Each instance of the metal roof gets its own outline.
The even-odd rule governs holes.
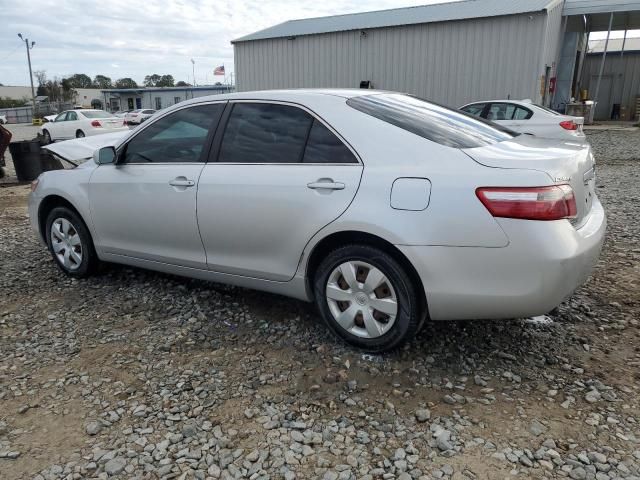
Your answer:
[[[562,0],[464,0],[444,3],[377,11],[295,20],[288,21],[236,39],[232,43],[266,39],[334,32],[428,23],[528,13],[548,10]]]
[[[228,85],[209,85],[205,86],[191,86],[169,87],[148,87],[126,88],[118,88],[102,89],[101,93],[142,93],[149,92],[172,91],[212,91],[227,90],[235,88],[235,87]]]
[[[576,15],[585,15],[599,13],[601,13],[640,11],[640,0],[565,0],[565,3],[563,7],[563,15],[567,16]]]
[[[624,52],[634,51],[635,52],[640,51],[640,37],[628,37],[624,43]],[[588,54],[600,54],[604,52],[605,40],[604,40],[590,41],[589,44]],[[623,42],[623,38],[618,38],[614,39],[610,39],[607,48],[608,52],[619,52],[622,50]]]

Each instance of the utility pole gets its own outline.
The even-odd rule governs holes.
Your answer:
[[[193,79],[193,86],[196,86],[195,71],[195,62],[192,57],[191,61],[192,65]]]
[[[24,41],[26,46],[30,78],[31,89],[32,97],[33,113],[32,118],[35,117],[36,111],[35,93],[33,81],[32,70],[30,56],[30,50],[35,46],[35,41],[31,42],[31,45],[29,45],[29,41],[27,38],[23,38],[22,34],[18,33],[19,38]]]

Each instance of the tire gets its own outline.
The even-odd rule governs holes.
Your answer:
[[[84,138],[85,136],[84,132],[82,130],[78,130],[77,132],[76,130],[76,134],[75,137],[78,138]]]
[[[90,275],[96,271],[99,261],[93,245],[91,236],[85,224],[77,213],[66,207],[57,207],[50,212],[46,220],[46,238],[48,247],[58,267],[66,274],[72,277],[82,278]],[[74,253],[66,254],[73,249]]]
[[[44,131],[43,129],[44,144],[47,145],[51,143],[52,143],[51,135],[50,135],[49,131],[45,129]]]
[[[401,265],[389,254],[375,247],[364,245],[347,245],[330,252],[319,266],[313,278],[314,296],[320,313],[331,332],[351,345],[373,353],[396,349],[415,336],[423,319],[420,298],[410,277]],[[374,307],[378,307],[386,311],[379,310]],[[337,318],[343,319],[341,324]]]

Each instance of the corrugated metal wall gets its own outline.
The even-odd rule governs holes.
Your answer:
[[[235,43],[234,47],[237,82],[239,91],[302,87],[358,87],[361,80],[371,80],[375,88],[403,91],[446,104],[456,106],[475,100],[499,98],[540,98],[541,62],[551,64],[555,59],[559,41],[554,31],[550,37],[548,29],[555,28],[557,21],[555,13],[548,21],[547,13],[528,14],[386,28],[372,29],[363,34],[359,31],[352,31],[303,36],[292,39],[274,39]]]
[[[595,119],[602,120],[609,119],[614,102],[626,106],[631,120],[639,112],[635,112],[636,97],[640,96],[640,52],[626,52],[621,59],[620,52],[608,52],[605,61],[605,67],[601,84],[598,103],[602,106],[595,111],[600,114]],[[585,59],[582,80],[582,88],[586,88],[591,96],[595,95],[596,84],[602,57],[600,54],[589,54]]]

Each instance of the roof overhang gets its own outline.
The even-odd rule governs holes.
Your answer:
[[[567,27],[572,31],[579,30],[581,26],[585,31],[608,31],[612,12],[613,14],[612,30],[623,30],[640,29],[640,0],[566,0],[563,9],[563,16],[570,17],[570,25]]]

